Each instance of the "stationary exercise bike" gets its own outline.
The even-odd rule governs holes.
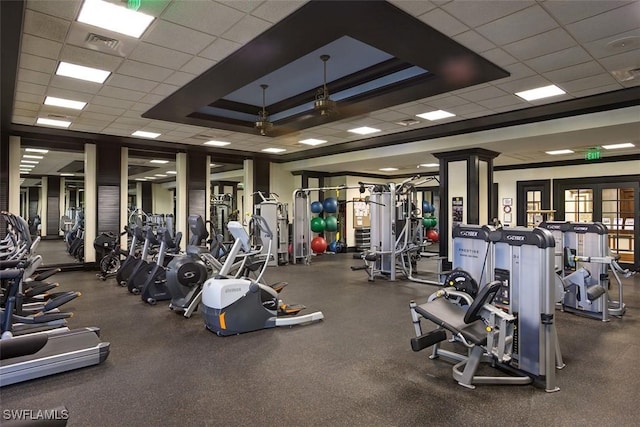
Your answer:
[[[287,305],[280,300],[278,290],[249,278],[230,278],[225,276],[228,272],[241,250],[248,254],[251,250],[250,237],[242,225],[236,221],[230,221],[227,226],[235,241],[227,257],[219,275],[206,281],[203,288],[202,295],[203,315],[206,327],[213,332],[220,336],[231,335],[279,326],[289,326],[317,321],[324,318],[322,311],[300,316],[295,315],[306,307],[299,305]],[[261,231],[260,235],[264,238],[272,239],[272,234],[266,222],[261,216],[253,215],[252,220]],[[257,276],[261,278],[264,270]],[[265,260],[265,269],[268,260]]]

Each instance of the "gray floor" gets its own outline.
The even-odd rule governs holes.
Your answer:
[[[639,339],[640,278],[625,281],[627,316],[607,323],[558,312],[557,327],[566,368],[558,373],[559,392],[550,394],[531,386],[480,386],[473,391],[461,387],[451,378],[451,364],[428,360],[428,352],[412,353],[408,342],[414,333],[407,306],[412,298],[423,302],[435,287],[403,282],[367,282],[364,272],[348,269],[355,263],[350,254],[316,257],[311,266],[291,265],[270,270],[268,279],[290,281],[282,295],[286,301],[306,304],[309,310],[321,309],[327,319],[314,325],[267,330],[223,338],[206,331],[199,315],[187,320],[171,312],[164,304],[148,306],[112,281],[101,282],[90,272],[68,272],[55,276],[65,289],[82,290],[83,297],[69,304],[76,315],[71,321],[73,326],[100,325],[104,341],[111,341],[111,354],[106,364],[3,388],[1,392],[2,409],[42,409],[64,404],[70,409],[70,426],[233,426],[237,425],[366,426],[575,426],[637,426],[640,343]]]
[[[81,263],[67,252],[67,245],[61,237],[60,239],[48,239],[40,241],[36,249],[36,253],[42,255],[43,259],[43,266],[68,265],[77,265]]]

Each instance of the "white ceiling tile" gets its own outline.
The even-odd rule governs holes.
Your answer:
[[[21,46],[22,46],[22,52],[53,59],[57,59],[61,50],[63,45],[60,43],[37,37],[27,34],[23,34]]]
[[[399,121],[408,118],[414,118],[413,116],[407,117],[407,115],[403,113],[396,111],[390,110],[386,110],[382,112],[374,112],[370,114],[371,117],[378,120],[391,121]]]
[[[481,56],[499,66],[504,67],[518,62],[518,60],[509,54],[501,48],[495,48],[482,53]]]
[[[411,0],[390,0],[390,4],[391,3],[403,10],[414,16],[418,16],[423,14],[437,7],[430,1],[422,0],[423,1]]]
[[[188,63],[183,66],[180,70],[181,71],[196,75],[199,75],[206,71],[216,64],[216,61],[212,61],[207,59],[195,56]]]
[[[16,124],[33,125],[35,124],[35,117],[25,117],[21,116],[13,115],[11,121]]]
[[[525,60],[562,50],[576,45],[575,41],[563,28],[557,28],[550,31],[527,38],[504,46],[502,48],[515,57],[521,60]]]
[[[609,10],[617,8],[629,3],[628,1],[608,0],[593,0],[589,1],[547,1],[542,6],[549,11],[561,24],[567,24],[571,23],[600,14]]]
[[[536,75],[528,77],[519,80],[515,80],[507,82],[501,83],[496,83],[495,85],[503,90],[508,93],[513,94],[522,91],[546,86],[551,84],[552,82],[539,75]]]
[[[592,59],[590,55],[585,50],[580,47],[574,47],[525,61],[526,64],[537,72],[542,73],[567,67],[573,65],[586,62]]]
[[[164,83],[180,86],[184,86],[187,83],[194,79],[196,76],[185,72],[177,71],[165,80],[164,79]]]
[[[434,100],[430,98],[428,103],[436,109],[445,109],[463,105],[468,104],[469,101],[458,96],[447,96]]]
[[[147,94],[138,101],[155,105],[159,103],[164,99],[165,99],[165,96],[158,95],[154,94]]]
[[[136,103],[136,104],[131,107],[130,106],[130,111],[135,112],[142,113],[147,111],[153,107],[153,104],[140,103]]]
[[[583,46],[593,57],[597,59],[629,51],[639,47],[640,43],[640,29],[636,29],[631,31],[625,32],[598,40],[583,44]],[[608,44],[616,41],[620,41],[611,46]]]
[[[571,93],[577,97],[583,97],[618,90],[623,88],[619,83],[614,83],[616,84],[612,84],[600,87],[597,87],[581,91],[573,92]]]
[[[136,118],[126,117],[120,117],[116,119],[115,119],[113,123],[115,126],[116,124],[123,125],[131,125],[137,127],[143,127],[149,125],[152,121],[149,119]]]
[[[23,68],[45,73],[51,73],[55,71],[57,63],[55,60],[33,55],[22,52],[20,56],[19,61],[19,66]]]
[[[640,48],[635,50],[626,52],[604,58],[599,60],[599,61],[607,70],[612,71],[618,70],[626,68],[640,68]]]
[[[142,0],[140,3],[140,7],[138,11],[155,17],[159,17],[165,9],[173,0],[160,0],[146,1]],[[124,0],[119,0],[122,2]]]
[[[549,72],[544,74],[545,77],[554,83],[561,83],[585,77],[596,75],[605,72],[604,68],[596,61],[591,61],[584,63]]]
[[[176,128],[178,126],[177,123],[161,121],[159,120],[152,120],[150,124],[148,125],[158,129],[163,130],[162,134],[165,135],[165,133]]]
[[[483,88],[478,90],[466,92],[459,95],[460,97],[473,102],[476,102],[489,99],[496,98],[506,95],[504,91],[496,87],[490,86],[491,87]]]
[[[200,52],[199,56],[218,61],[226,57],[242,46],[241,44],[233,41],[222,38],[218,38],[208,47],[201,52]]]
[[[609,85],[615,85],[617,82],[615,78],[608,73],[604,73],[596,75],[563,83],[562,88],[566,91],[572,93],[578,92]]]
[[[14,107],[17,108],[25,110],[35,111],[39,111],[41,107],[41,104],[31,103],[29,102],[17,101],[15,102],[14,103]]]
[[[24,16],[24,24],[23,28],[24,32],[36,36],[59,42],[64,42],[70,25],[69,21],[27,9]]]
[[[145,110],[137,111],[130,109],[124,112],[121,116],[121,117],[140,119],[143,112],[146,111],[152,107],[152,105],[148,104],[139,103],[139,104],[144,105],[148,105],[148,106]]]
[[[166,21],[162,20],[154,24],[152,29],[144,36],[144,41],[160,46],[191,54],[196,54],[212,42],[216,38],[210,35]]]
[[[108,81],[108,85],[126,89],[139,90],[137,91],[149,92],[158,85],[158,82],[143,79],[135,77],[118,74],[114,74],[110,76]]]
[[[90,112],[107,114],[113,116],[119,116],[125,112],[125,109],[121,108],[117,108],[104,106],[91,103],[85,107],[84,111],[88,111]]]
[[[446,35],[451,36],[462,33],[470,29],[467,26],[446,12],[441,9],[436,9],[421,15],[418,17],[419,19],[435,29]]]
[[[75,0],[60,1],[42,0],[29,0],[26,7],[29,9],[69,20],[73,20],[77,15],[82,2]]]
[[[173,2],[165,11],[162,18],[169,21],[213,35],[220,35],[226,31],[243,17],[244,13],[222,4],[210,1],[192,1],[188,2]]]
[[[110,115],[103,113],[98,113],[90,111],[83,111],[80,116],[83,119],[87,119],[96,121],[111,122],[119,118],[115,115]]]
[[[159,95],[165,96],[165,97],[169,95],[179,89],[180,89],[180,87],[163,83],[161,83],[152,90],[152,93]]]
[[[490,109],[507,106],[522,104],[523,102],[521,99],[514,95],[505,95],[500,97],[479,101],[478,104]]]
[[[15,100],[18,101],[28,102],[33,103],[42,104],[44,101],[44,96],[40,95],[36,95],[22,92],[16,91]]]
[[[80,117],[75,120],[74,119],[74,123],[98,127],[104,127],[111,123],[109,120],[93,119],[88,118],[84,117]]]
[[[111,86],[105,86],[98,92],[99,95],[113,98],[131,101],[139,101],[145,94],[145,93],[132,90],[124,89],[119,88]]]
[[[134,104],[134,102],[125,100],[117,99],[111,97],[103,96],[98,95],[93,98],[90,103],[100,105],[117,108],[122,108],[127,109],[131,108]]]
[[[498,1],[494,0],[488,1],[453,1],[441,7],[458,19],[471,27],[476,27],[503,17],[533,5],[534,1]]]
[[[40,84],[45,86],[49,84],[50,74],[44,73],[23,68],[19,68],[18,75],[17,77],[19,81],[23,81],[31,83]]]
[[[490,110],[478,104],[472,103],[467,103],[467,104],[456,106],[448,107],[446,110],[458,116],[466,117],[470,114],[476,113],[480,113],[489,114]]]
[[[102,123],[99,124],[95,123],[88,124],[75,122],[72,122],[68,129],[81,132],[98,133],[103,133],[104,127]]]
[[[257,8],[251,12],[252,15],[272,23],[278,22],[302,6],[305,2],[297,0],[282,0],[278,1],[265,1]]]
[[[53,75],[50,82],[50,86],[54,87],[93,94],[97,94],[102,87],[101,84],[85,81],[57,75]]]
[[[477,28],[477,31],[493,42],[499,45],[510,43],[538,34],[548,31],[557,27],[558,25],[548,14],[544,9],[537,5],[525,9],[484,25]]]
[[[522,103],[520,104],[512,105],[497,107],[493,107],[493,111],[497,113],[508,112],[517,110],[531,107],[531,105],[527,103]]]
[[[35,84],[22,81],[18,81],[16,85],[16,91],[18,91],[38,95],[44,95],[46,92],[47,86]]]
[[[222,35],[225,39],[234,41],[240,43],[246,43],[253,39],[271,26],[272,25],[268,22],[250,15],[247,15],[234,25]]]
[[[13,113],[15,116],[26,117],[34,118],[39,116],[38,112],[37,111],[29,110],[25,110],[17,108],[14,108]]]
[[[483,37],[475,31],[467,31],[453,37],[454,40],[459,43],[473,51],[477,53],[483,52],[487,50],[495,48],[495,45]]]
[[[637,29],[640,17],[640,2],[636,1],[624,6],[618,8],[566,26],[568,31],[581,42],[587,42],[600,39],[626,31]]]
[[[60,57],[61,60],[75,64],[92,67],[108,71],[115,71],[122,62],[123,58],[116,56],[110,55],[93,50],[67,44],[62,50]]]
[[[47,91],[47,95],[61,98],[79,101],[84,102],[90,102],[93,98],[93,94],[80,92],[74,89],[78,89],[72,86],[71,85],[72,89],[61,88],[50,86]]]
[[[251,12],[253,10],[263,2],[262,0],[217,0],[217,2],[233,8],[241,11],[247,13]]]
[[[170,76],[174,71],[171,69],[161,67],[141,62],[126,59],[117,70],[118,73],[130,76],[143,78],[150,80],[161,82]]]
[[[632,88],[630,87],[640,86],[640,79],[635,79],[627,81],[621,82],[619,83],[626,88]]]
[[[532,69],[521,63],[512,64],[504,67],[506,71],[511,75],[505,78],[496,80],[491,83],[504,82],[514,80],[516,80],[536,74]]]
[[[163,67],[174,69],[178,69],[184,65],[192,56],[188,54],[146,43],[140,43],[132,53],[129,58],[135,60]]]

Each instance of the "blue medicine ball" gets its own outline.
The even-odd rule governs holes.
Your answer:
[[[325,199],[323,203],[324,210],[328,213],[336,213],[338,209],[338,202],[336,198],[334,198],[330,197],[330,198]]]
[[[336,252],[337,242],[335,241],[333,241],[329,244],[328,249],[331,252]]]
[[[322,203],[318,201],[314,201],[313,203],[312,201],[310,208],[311,208],[311,212],[315,214],[319,214],[322,213],[323,209],[323,205]]]

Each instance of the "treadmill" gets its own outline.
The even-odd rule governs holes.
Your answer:
[[[101,342],[99,338],[100,329],[95,327],[70,330],[55,330],[47,332],[34,333],[16,337],[11,336],[12,309],[15,302],[15,296],[11,296],[5,308],[5,321],[3,337],[0,341],[0,387],[20,382],[68,371],[102,363],[108,358],[110,345],[108,342]],[[0,279],[21,281],[24,273],[23,269],[0,270]]]

